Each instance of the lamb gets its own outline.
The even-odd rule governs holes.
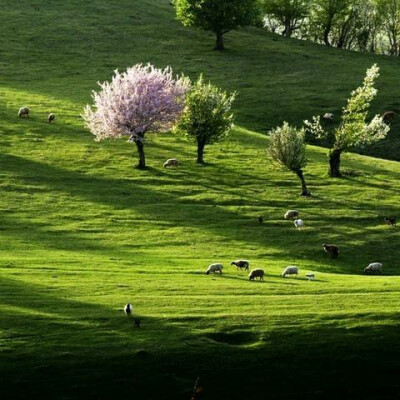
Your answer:
[[[306,274],[307,279],[310,281],[316,280],[315,279],[315,274],[313,274],[309,273],[311,274]]]
[[[208,274],[212,273],[214,274],[218,272],[221,274],[222,274],[223,265],[219,263],[215,263],[210,265],[209,266],[206,272],[206,275],[210,275]]]
[[[48,122],[50,123],[54,122],[55,118],[55,114],[54,113],[50,113],[48,117]]]
[[[290,210],[285,213],[284,218],[287,220],[291,220],[295,218],[298,218],[300,214],[299,211],[295,210]]]
[[[304,221],[302,219],[298,219],[294,221],[294,224],[297,229],[300,229],[304,227]]]
[[[163,165],[164,169],[165,168],[173,166],[175,167],[179,166],[179,161],[177,159],[173,158],[172,159],[168,159]]]
[[[260,281],[263,281],[264,279],[264,274],[265,274],[264,270],[260,269],[254,269],[250,272],[249,276],[249,280],[256,280],[256,278],[259,278]]]
[[[370,264],[364,269],[364,273],[373,275],[378,273],[381,274],[383,265],[384,264],[376,262]]]
[[[332,258],[337,258],[339,254],[339,249],[337,246],[329,244],[324,243],[323,246],[324,251]]]
[[[396,115],[396,113],[392,111],[388,111],[383,114],[382,119],[384,123],[389,124],[395,119]]]
[[[30,109],[27,107],[22,107],[19,109],[18,116],[18,117],[22,118],[23,117],[28,117],[30,112]]]
[[[264,220],[263,217],[264,216],[260,216],[258,217],[258,221],[261,225],[262,224]]]
[[[329,121],[333,121],[334,117],[334,114],[332,113],[326,113],[323,115],[323,119]]]
[[[385,217],[384,219],[386,223],[387,224],[392,226],[396,226],[396,218]]]
[[[287,266],[282,273],[282,277],[284,277],[284,278],[289,275],[295,275],[297,278],[299,271],[298,267],[294,266]]]
[[[230,263],[232,264],[230,265],[234,265],[241,270],[244,269],[246,271],[250,270],[249,269],[249,262],[246,260],[237,260]]]
[[[132,305],[129,303],[127,303],[124,307],[124,311],[127,316],[128,314],[128,316],[132,314],[132,309],[133,311]]]

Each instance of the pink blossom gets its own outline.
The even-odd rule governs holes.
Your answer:
[[[127,135],[136,140],[141,140],[146,132],[159,133],[169,131],[183,110],[185,96],[190,86],[189,80],[183,76],[174,78],[171,68],[158,69],[149,64],[145,66],[138,64],[121,73],[116,70],[111,82],[99,83],[101,90],[93,93],[94,106],[87,105],[82,116],[86,126],[93,134],[97,141],[109,138],[114,139]]]

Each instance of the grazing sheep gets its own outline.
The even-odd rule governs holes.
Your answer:
[[[165,168],[173,166],[175,167],[179,166],[179,161],[177,159],[173,158],[172,159],[168,159],[163,165],[164,169]]]
[[[132,313],[132,309],[133,311],[132,305],[129,303],[127,303],[124,308],[124,311],[126,315],[131,315]]]
[[[246,260],[237,260],[230,263],[232,264],[230,265],[234,265],[241,270],[244,269],[246,271],[250,270],[249,269],[249,262]]]
[[[329,121],[333,121],[334,119],[334,114],[332,113],[326,113],[323,115],[323,119]]]
[[[313,274],[309,273],[311,274],[306,274],[307,279],[310,281],[316,280],[315,279],[315,274]]]
[[[214,274],[218,272],[221,274],[222,274],[223,265],[219,263],[215,263],[217,264],[213,264],[209,265],[209,266],[206,272],[206,275],[210,275],[208,274],[212,273]]]
[[[23,116],[28,117],[30,112],[30,109],[27,107],[22,107],[19,109],[18,116],[18,117],[22,118]]]
[[[396,218],[392,218],[386,217],[384,219],[386,223],[387,224],[392,226],[396,226]]]
[[[263,222],[264,221],[262,216],[259,216],[258,221],[261,225]]]
[[[298,219],[294,221],[294,224],[297,229],[300,229],[304,227],[304,221],[302,219]]]
[[[282,273],[282,277],[285,277],[289,275],[295,275],[297,278],[299,271],[298,267],[294,266],[287,266]]]
[[[324,243],[323,246],[324,251],[332,258],[337,258],[339,254],[339,249],[337,246],[329,244]]]
[[[291,220],[295,218],[298,218],[300,214],[299,211],[295,210],[290,210],[285,213],[284,218],[287,220]]]
[[[369,264],[364,270],[364,273],[373,275],[378,273],[381,274],[382,272],[382,270],[383,264],[377,262]]]
[[[54,113],[50,113],[48,117],[48,122],[50,123],[54,122],[55,118],[55,114]]]
[[[395,119],[396,115],[396,113],[392,111],[388,111],[383,114],[382,119],[384,123],[389,124]]]
[[[256,278],[259,278],[260,281],[263,281],[264,279],[264,274],[265,274],[264,270],[260,269],[255,269],[251,271],[249,275],[249,280],[256,280]]]

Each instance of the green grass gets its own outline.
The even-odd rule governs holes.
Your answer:
[[[327,178],[326,150],[309,146],[306,178],[314,195],[310,200],[299,197],[300,188],[295,175],[275,170],[267,155],[267,139],[261,132],[287,118],[295,122],[317,111],[323,102],[325,111],[339,109],[351,88],[357,85],[366,67],[376,60],[382,65],[381,96],[376,108],[393,108],[398,60],[338,51],[295,41],[284,41],[254,29],[229,34],[229,50],[222,54],[211,51],[213,39],[203,32],[180,28],[167,1],[121,1],[112,6],[101,0],[90,2],[37,1],[3,5],[0,32],[0,148],[0,394],[1,398],[77,399],[82,398],[188,399],[197,376],[206,390],[204,399],[328,398],[377,399],[393,398],[398,393],[400,289],[398,253],[399,229],[383,225],[383,216],[399,214],[400,166],[395,162],[347,154],[342,159],[347,176],[339,181]],[[195,77],[200,71],[223,87],[240,91],[237,104],[238,124],[230,141],[206,149],[207,166],[196,166],[194,146],[170,134],[150,137],[146,148],[149,170],[135,170],[136,150],[124,141],[95,143],[78,117],[96,81],[109,78],[114,67],[122,69],[139,61],[168,65]],[[265,283],[249,282],[245,273],[238,272],[228,264],[238,257],[249,258],[252,266],[266,269]],[[282,219],[285,210],[299,208],[307,226],[296,232],[292,223]],[[362,269],[372,261],[384,262],[385,276],[363,277]],[[143,323],[136,331],[121,309],[128,300]],[[342,248],[338,260],[331,260],[321,251],[323,242],[334,242]],[[299,279],[281,279],[282,268],[295,263],[302,270]],[[208,263],[220,261],[226,266],[224,276],[205,276]],[[177,169],[163,170],[162,164],[169,157],[178,157],[183,165]],[[16,113],[21,104],[32,107],[31,119],[17,119]],[[386,143],[379,149],[392,158],[397,142],[393,139],[390,152]],[[50,110],[58,115],[54,126],[44,122]],[[316,272],[317,281],[307,282],[305,273]],[[259,225],[256,218],[262,214],[266,223]]]

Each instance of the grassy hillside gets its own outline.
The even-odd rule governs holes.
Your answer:
[[[113,5],[101,0],[88,3],[50,0],[4,5],[1,31],[0,126],[0,398],[76,399],[83,398],[189,399],[197,376],[205,390],[204,399],[327,398],[388,399],[398,392],[399,308],[400,267],[398,250],[399,230],[382,224],[383,215],[399,215],[400,164],[346,153],[342,163],[349,173],[344,180],[328,180],[326,150],[310,146],[306,178],[314,195],[311,199],[300,198],[297,177],[273,168],[267,156],[267,141],[262,131],[287,116],[294,121],[316,111],[323,102],[327,110],[340,105],[374,57],[340,52],[293,41],[273,41],[273,37],[255,29],[229,35],[229,51],[223,54],[213,52],[206,33],[184,30],[174,21],[168,1],[121,1]],[[96,143],[84,129],[79,114],[97,80],[108,79],[113,68],[123,68],[138,61],[172,66],[193,76],[201,72],[228,89],[238,89],[238,124],[229,142],[206,149],[207,166],[195,166],[195,146],[169,134],[151,138],[147,146],[149,170],[136,170],[135,148],[124,141]],[[384,76],[381,81],[384,109],[392,105],[388,86],[395,87],[397,60],[380,58]],[[231,260],[247,257],[253,266],[266,269],[265,283],[249,282],[246,274],[229,266]],[[285,210],[299,208],[307,226],[300,232],[282,218]],[[128,300],[143,323],[141,329],[134,329],[121,310]],[[385,276],[362,276],[362,269],[372,261],[384,262]],[[334,242],[342,248],[340,258],[332,261],[321,251],[323,242]],[[302,270],[298,279],[281,279],[282,268],[295,263]],[[208,263],[220,261],[226,266],[223,276],[205,276]],[[162,163],[169,157],[178,157],[183,165],[177,169],[163,170]],[[21,104],[32,107],[31,119],[17,119],[16,113]],[[49,110],[59,116],[53,126],[44,121]],[[317,281],[307,282],[305,273],[316,272]],[[259,226],[257,216],[264,215],[265,223]]]
[[[158,66],[172,65],[176,71],[195,77],[201,72],[209,79],[227,89],[238,91],[238,99],[236,107],[239,125],[265,132],[285,120],[298,124],[313,115],[328,112],[339,113],[351,91],[359,85],[367,68],[376,62],[381,66],[380,93],[374,105],[374,113],[392,110],[400,112],[399,85],[400,60],[393,58],[348,52],[295,40],[286,40],[258,29],[241,30],[227,35],[227,51],[223,53],[213,51],[214,36],[204,31],[186,29],[175,20],[174,11],[168,0],[123,0],[116,2],[96,0],[84,5],[78,0],[66,0],[34,1],[22,0],[15,4],[8,2],[2,5],[2,25],[0,29],[0,82],[3,95],[5,91],[18,102],[7,102],[13,110],[22,103],[36,106],[31,95],[43,95],[47,100],[49,106],[70,115],[79,113],[81,105],[89,100],[89,94],[99,80],[107,80],[115,68],[121,69],[139,62],[150,62]],[[381,158],[400,159],[400,116],[387,140],[365,151]],[[16,99],[16,93],[23,95]],[[79,107],[72,107],[77,102]]]

